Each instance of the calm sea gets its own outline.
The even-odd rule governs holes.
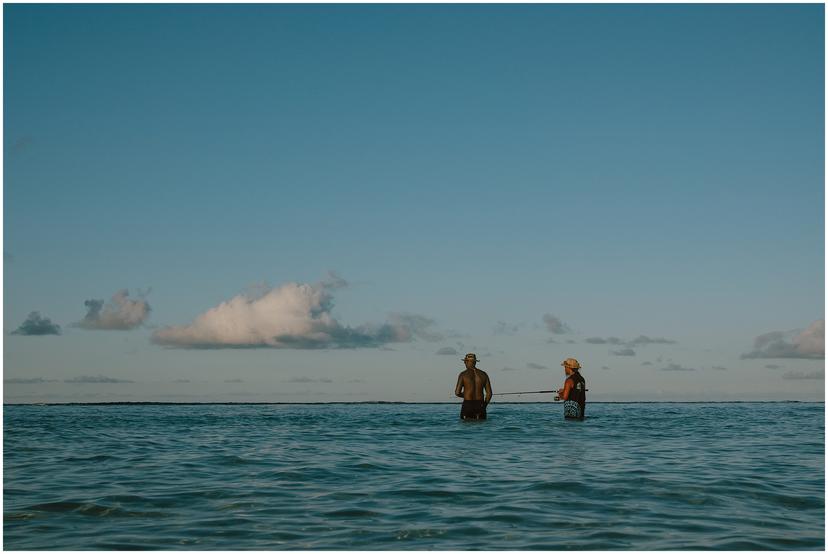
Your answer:
[[[560,404],[491,404],[488,422],[459,422],[459,405],[433,404],[4,406],[4,548],[9,549],[450,549],[822,549],[824,545],[824,403],[642,404],[589,404],[586,421],[564,421]]]

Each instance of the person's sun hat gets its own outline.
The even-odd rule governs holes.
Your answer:
[[[572,369],[579,369],[582,367],[581,366],[577,360],[573,358],[568,358],[562,362],[561,365],[565,367],[568,367]]]

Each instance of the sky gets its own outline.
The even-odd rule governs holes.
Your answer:
[[[4,11],[4,119],[3,394],[5,402],[187,401],[271,402],[385,401],[450,402],[465,352],[476,352],[497,393],[554,389],[563,385],[562,359],[578,358],[593,400],[824,400],[824,5],[39,5],[5,4]],[[549,401],[548,394],[504,398]]]

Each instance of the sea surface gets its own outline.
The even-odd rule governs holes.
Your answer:
[[[4,407],[4,549],[27,549],[279,549],[414,550],[521,549],[770,549],[821,550],[824,546],[824,403],[591,403],[585,421],[564,421],[560,403],[504,404],[490,404],[488,421],[459,422],[459,404],[181,405],[8,405]]]

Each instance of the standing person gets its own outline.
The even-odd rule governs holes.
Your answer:
[[[492,397],[492,387],[488,375],[483,371],[476,368],[477,358],[474,353],[469,353],[462,359],[467,369],[459,374],[455,390],[455,395],[463,399],[460,417],[464,420],[470,419],[481,420],[486,420],[486,408]],[[486,394],[484,400],[484,389]]]
[[[585,394],[586,390],[585,379],[581,376],[579,371],[581,367],[578,361],[573,358],[568,358],[561,363],[567,376],[563,387],[557,391],[560,399],[564,401],[564,417],[570,419],[576,419],[583,420],[585,412]]]

